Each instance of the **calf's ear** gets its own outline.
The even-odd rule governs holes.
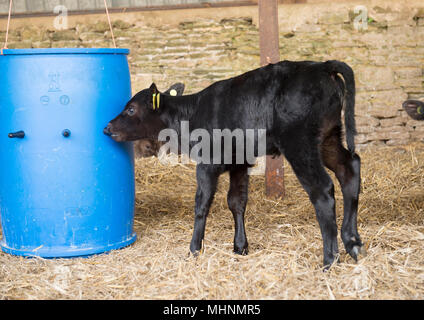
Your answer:
[[[152,83],[150,87],[149,88],[149,89],[152,94],[154,94],[158,93],[158,90],[155,84],[156,83]]]
[[[176,83],[169,87],[170,88],[163,93],[170,95],[175,95],[179,96],[183,95],[184,89],[185,89],[185,85],[182,83]]]

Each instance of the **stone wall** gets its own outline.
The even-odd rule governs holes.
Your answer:
[[[424,139],[424,123],[409,119],[400,106],[405,99],[424,99],[424,1],[413,0],[400,4],[396,1],[356,1],[284,5],[279,5],[280,53],[282,60],[317,60],[340,59],[351,65],[356,74],[357,94],[356,115],[358,130],[357,143],[361,146],[369,144],[383,144],[396,145]],[[218,80],[231,77],[259,66],[259,44],[257,7],[219,8],[141,12],[112,15],[115,35],[119,47],[131,48],[129,59],[132,76],[133,91],[136,92],[150,85],[154,81],[161,90],[178,81],[186,83],[186,93],[195,92]],[[104,15],[71,17],[68,30],[57,31],[53,27],[51,18],[13,19],[9,48],[48,47],[112,47],[109,28]],[[361,4],[368,10],[367,29],[359,31],[354,28],[355,6]],[[0,28],[4,30],[5,21],[0,19]],[[3,42],[5,32],[1,31],[0,38]]]

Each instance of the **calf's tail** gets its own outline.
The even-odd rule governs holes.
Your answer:
[[[343,76],[345,84],[345,91],[344,100],[345,110],[344,115],[345,127],[346,141],[348,149],[352,154],[355,152],[355,143],[354,138],[357,133],[356,129],[355,118],[355,84],[354,73],[350,66],[343,62],[334,60],[326,62],[331,66],[329,71],[341,74]]]

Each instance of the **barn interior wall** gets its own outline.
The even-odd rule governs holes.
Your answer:
[[[402,145],[414,140],[424,140],[424,122],[410,120],[402,109],[401,104],[405,99],[424,99],[424,2],[417,0],[405,1],[369,1],[323,2],[279,5],[280,54],[281,60],[321,60],[338,59],[349,63],[355,72],[357,91],[356,116],[358,129],[357,144],[364,146],[371,144]],[[242,7],[146,11],[111,14],[118,46],[132,49],[129,60],[132,77],[133,92],[137,92],[154,82],[162,89],[177,81],[186,83],[186,93],[195,92],[216,81],[234,76],[259,66],[259,42],[257,9],[254,5]],[[12,19],[8,48],[81,47],[112,47],[112,41],[106,17],[102,14],[70,15],[68,19],[68,28],[60,31],[52,25],[56,16],[18,18]],[[355,28],[355,22],[362,13],[367,12],[365,23],[366,29]],[[3,44],[5,36],[6,19],[0,20],[0,40]]]

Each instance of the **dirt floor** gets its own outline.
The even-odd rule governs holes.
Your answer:
[[[290,168],[286,166],[286,198],[278,201],[267,199],[264,195],[264,177],[251,177],[250,195],[246,216],[246,223],[250,252],[249,256],[238,256],[232,253],[233,220],[226,203],[228,176],[222,176],[219,187],[207,224],[203,254],[196,258],[189,255],[189,246],[193,225],[193,209],[196,184],[194,166],[190,165],[164,166],[155,158],[136,160],[136,206],[135,227],[138,237],[136,243],[124,249],[88,258],[46,260],[38,258],[27,259],[0,253],[0,299],[424,299],[424,144],[418,143],[403,147],[372,147],[361,152],[362,162],[362,192],[360,198],[358,227],[368,253],[356,263],[346,253],[339,236],[340,262],[324,273],[322,269],[322,239],[312,206]],[[338,225],[341,226],[342,200],[339,186],[336,182]]]

